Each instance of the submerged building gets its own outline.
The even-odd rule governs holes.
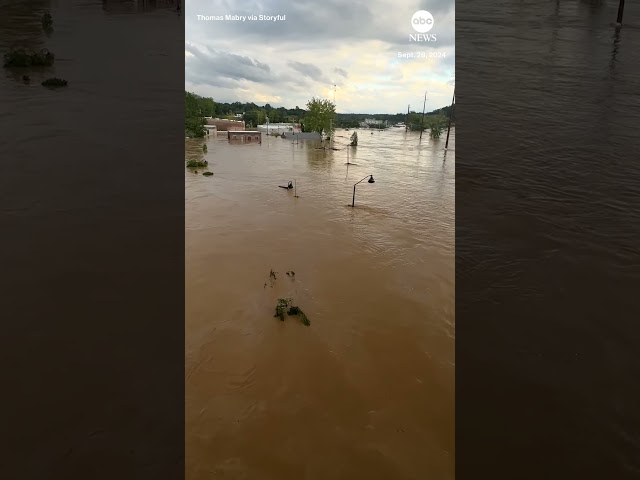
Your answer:
[[[258,131],[248,131],[245,130],[241,131],[227,131],[227,137],[230,143],[237,144],[256,143],[261,144],[262,133]]]

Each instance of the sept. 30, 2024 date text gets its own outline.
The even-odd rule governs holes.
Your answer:
[[[416,59],[437,58],[446,58],[446,52],[438,52],[440,51],[432,52],[416,51],[414,52],[398,52],[397,57],[405,59]]]

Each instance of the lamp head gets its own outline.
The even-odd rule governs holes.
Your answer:
[[[375,183],[375,181],[372,175],[371,175],[368,181],[368,183]]]

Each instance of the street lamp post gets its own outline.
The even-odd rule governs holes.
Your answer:
[[[355,199],[356,185],[369,178],[368,183],[375,183],[375,181],[372,175],[367,175],[361,180],[355,184],[354,183],[353,192],[352,207],[356,206],[355,205]]]

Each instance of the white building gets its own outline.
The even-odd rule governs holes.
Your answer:
[[[268,124],[259,125],[256,127],[258,131],[272,133],[278,133],[297,132],[301,131],[298,125],[293,123],[270,123]]]

